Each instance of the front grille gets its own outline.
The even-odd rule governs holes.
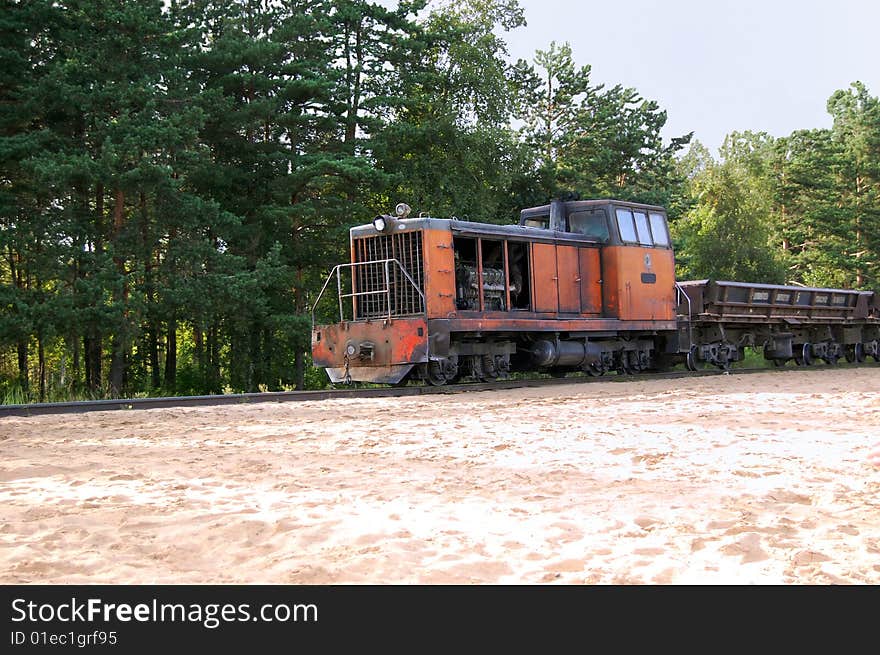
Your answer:
[[[376,293],[369,295],[358,295],[355,299],[355,319],[371,319],[389,315],[389,300],[391,317],[424,313],[422,297],[424,293],[424,280],[422,256],[422,231],[412,231],[358,238],[354,240],[354,250],[355,262],[375,262],[388,259],[397,259],[416,285],[411,284],[394,263],[388,263],[388,272],[390,293]],[[355,292],[359,293],[383,291],[386,287],[385,263],[371,263],[354,267]]]

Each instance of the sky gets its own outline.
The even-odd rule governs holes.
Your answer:
[[[532,61],[535,50],[547,48],[551,41],[570,43],[576,65],[592,65],[591,82],[633,87],[644,97],[655,101],[668,112],[665,139],[692,132],[715,155],[726,134],[735,130],[765,131],[773,136],[785,136],[798,129],[828,128],[832,122],[825,105],[835,89],[846,89],[855,80],[864,82],[873,96],[880,96],[880,0],[562,0],[520,0],[528,25],[504,34],[512,58]]]

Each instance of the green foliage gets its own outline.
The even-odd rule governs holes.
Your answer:
[[[780,283],[784,281],[784,272],[771,240],[770,215],[772,200],[766,174],[766,158],[773,147],[768,135],[745,132],[728,135],[721,150],[722,162],[714,162],[701,145],[695,143],[682,165],[688,180],[687,185],[694,204],[681,219],[672,224],[673,234],[678,246],[678,277],[685,279],[712,278],[726,280]]]
[[[552,42],[547,50],[537,52],[535,58],[536,68],[523,61],[517,63],[517,73],[523,87],[522,118],[524,122],[523,135],[535,152],[535,176],[545,197],[574,192],[584,197],[611,197],[667,205],[682,183],[676,176],[674,155],[689,142],[691,134],[674,138],[665,146],[659,133],[666,122],[666,112],[661,110],[656,102],[642,98],[636,90],[618,85],[608,89],[603,85],[591,84],[591,66],[575,67],[570,45]]]

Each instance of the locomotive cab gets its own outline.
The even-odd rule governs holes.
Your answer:
[[[602,316],[627,320],[671,320],[675,318],[674,259],[664,207],[605,199],[599,200],[564,202],[554,201],[547,205],[522,210],[519,225],[538,229],[582,235],[601,243],[601,264]]]

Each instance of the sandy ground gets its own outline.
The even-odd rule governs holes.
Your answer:
[[[0,583],[343,583],[880,584],[880,470],[867,463],[868,448],[880,438],[880,368],[796,371],[661,381],[620,382],[410,398],[103,412],[79,415],[0,419]]]

